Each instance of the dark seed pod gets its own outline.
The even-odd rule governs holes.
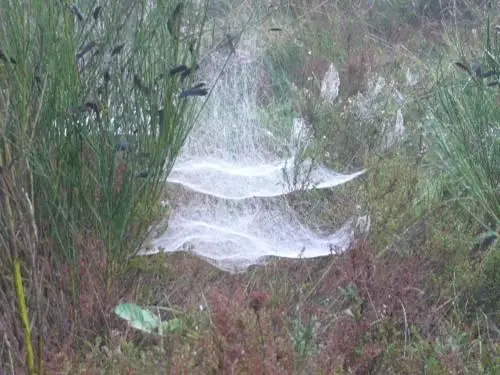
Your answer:
[[[97,44],[93,41],[91,41],[79,51],[76,55],[77,59],[78,59],[82,58],[85,54],[92,50],[96,45]]]
[[[6,56],[6,55],[2,49],[0,49],[0,60],[3,60],[5,62],[9,62],[13,64],[16,64],[16,60],[14,58],[10,57],[10,58]]]
[[[158,111],[158,115],[160,127],[162,127],[165,122],[165,111],[163,108]]]
[[[195,53],[194,49],[196,44],[196,40],[192,40],[189,44],[188,49],[191,55],[193,55]]]
[[[170,18],[168,19],[167,23],[167,27],[170,33],[173,37],[177,39],[179,36],[180,26],[182,11],[184,7],[184,3],[179,3],[174,10]]]
[[[470,68],[465,64],[461,62],[455,62],[454,64],[459,68],[468,73],[471,74]]]
[[[187,90],[182,91],[179,95],[180,99],[181,98],[192,96],[205,96],[208,94],[208,90],[206,88],[198,86],[199,87],[194,87]]]
[[[71,5],[71,10],[72,12],[78,20],[78,21],[83,22],[84,20],[84,18],[81,12],[78,7],[74,4]]]
[[[205,86],[205,83],[202,82],[202,83],[197,84],[190,89],[199,89]]]
[[[170,76],[172,76],[174,75],[182,72],[183,73],[190,70],[186,65],[180,65],[175,67],[170,70]]]
[[[181,75],[181,82],[183,82],[192,72],[198,70],[200,65],[196,64],[191,68],[189,68],[182,72]]]
[[[111,51],[111,56],[113,56],[121,53],[125,44],[121,44],[113,48],[112,53]]]
[[[97,21],[102,9],[102,6],[98,6],[93,10],[92,14],[95,21],[97,22]]]

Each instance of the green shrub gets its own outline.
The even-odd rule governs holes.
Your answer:
[[[473,72],[471,77],[466,72],[461,72],[462,76],[450,84],[440,85],[436,93],[433,116],[429,123],[429,131],[434,138],[442,172],[451,176],[453,182],[449,187],[456,197],[485,228],[495,230],[500,222],[500,129],[498,125],[500,118],[500,112],[497,101],[495,77],[491,82],[478,77]],[[498,58],[500,50],[498,45],[489,38],[490,30],[484,47],[485,53],[484,71],[497,71],[500,66]]]
[[[465,235],[474,240],[462,247],[468,247],[469,253],[462,257],[462,261],[455,265],[458,289],[462,295],[464,314],[471,320],[475,320],[476,314],[485,313],[498,324],[498,315],[500,291],[497,274],[500,263],[498,248],[494,243],[499,234],[500,213],[500,114],[497,95],[498,73],[493,74],[490,78],[481,75],[490,71],[498,72],[500,51],[494,31],[486,24],[485,41],[484,45],[471,45],[459,44],[457,50],[483,50],[482,67],[473,66],[463,54],[461,62],[455,63],[457,75],[447,75],[447,81],[441,80],[434,97],[428,129],[432,137],[432,146],[438,161],[436,168],[443,181],[447,181],[445,188],[448,193],[448,205],[455,204],[455,221],[469,224],[462,226],[461,231],[456,237]],[[454,222],[450,227],[458,229]]]
[[[0,312],[0,325],[13,328],[8,334],[11,343],[22,342],[16,319],[12,280],[8,271],[14,258],[21,258],[26,276],[27,301],[31,311],[34,340],[46,343],[46,352],[54,354],[60,343],[84,338],[103,329],[110,310],[129,285],[122,277],[129,261],[138,251],[148,232],[148,228],[155,215],[165,180],[198,114],[202,101],[193,96],[182,98],[177,93],[193,84],[194,74],[181,81],[181,74],[168,74],[171,68],[184,64],[190,67],[195,66],[204,25],[203,9],[171,1],[158,3],[153,10],[148,0],[125,2],[105,1],[96,6],[95,2],[84,2],[80,8],[65,1],[3,2],[1,11],[0,110],[0,268],[0,304],[11,307]],[[11,371],[23,364],[14,363]]]

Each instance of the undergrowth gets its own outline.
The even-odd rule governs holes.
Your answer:
[[[158,188],[161,179],[132,184],[144,166],[160,171],[160,165],[116,157],[115,143],[93,132],[97,114],[107,119],[106,109],[92,114],[91,125],[75,125],[73,136],[63,137],[57,124],[81,124],[65,110],[83,101],[92,85],[68,68],[64,80],[51,80],[58,65],[55,57],[35,70],[36,53],[30,53],[19,74],[9,57],[27,52],[20,41],[2,45],[1,159],[2,247],[8,250],[0,265],[3,306],[0,331],[4,338],[0,353],[7,369],[33,368],[33,358],[26,360],[25,334],[16,307],[31,318],[34,342],[47,373],[118,374],[154,373],[197,374],[500,374],[500,319],[498,161],[499,150],[497,100],[498,53],[491,9],[482,1],[355,1],[282,1],[258,27],[266,30],[265,73],[259,78],[260,94],[259,113],[271,134],[291,134],[296,118],[304,119],[311,137],[303,154],[338,171],[368,169],[362,178],[333,191],[311,191],[301,200],[291,193],[290,201],[304,220],[326,233],[354,216],[370,217],[370,232],[358,234],[347,252],[315,259],[272,259],[241,274],[228,274],[189,254],[181,253],[134,258],[140,235],[158,212],[159,191],[144,192],[150,182]],[[116,317],[116,308],[134,301],[157,326],[164,321],[166,331],[142,332]],[[119,100],[137,94],[133,108],[155,107],[137,77],[114,87]],[[341,77],[339,96],[330,104],[321,98],[321,81],[332,63]],[[23,259],[24,285],[16,273],[17,286],[27,285],[28,313],[22,306],[22,292],[14,297],[12,270],[17,258]],[[77,49],[72,31],[66,40],[57,33],[51,36],[68,49],[65,62],[71,66]],[[153,23],[170,39],[173,5]],[[207,9],[219,23],[220,12],[250,8],[246,2],[234,7],[213,2]],[[138,137],[141,152],[159,152],[157,161],[166,155],[147,137]],[[37,69],[41,69],[39,95],[32,99],[23,76],[37,80]],[[72,30],[76,21],[61,10],[61,26]],[[484,71],[493,71],[489,81],[478,75],[476,58]],[[150,83],[155,73],[144,68],[144,80]],[[190,55],[179,54],[172,62],[186,62]],[[140,70],[141,64],[123,61],[124,66]],[[401,115],[404,120],[401,133],[394,124]],[[38,54],[51,54],[40,41]],[[148,35],[135,35],[143,43]],[[12,84],[9,74],[19,78]]]

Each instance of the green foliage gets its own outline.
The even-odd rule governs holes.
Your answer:
[[[169,333],[177,333],[183,330],[184,326],[182,318],[173,318],[167,321],[162,321],[160,318],[149,311],[144,309],[133,303],[125,303],[117,306],[114,311],[119,317],[129,322],[130,326],[134,328],[150,334],[165,335]]]
[[[488,229],[496,230],[500,220],[500,129],[498,125],[500,117],[495,88],[490,86],[487,81],[475,76],[467,76],[449,84],[443,85],[436,92],[437,105],[434,109],[434,118],[430,124],[429,129],[435,137],[438,154],[441,160],[441,167],[443,172],[450,175],[453,181],[449,188],[481,225]],[[498,62],[499,46],[488,37],[485,46],[486,65],[496,71],[500,66]],[[489,28],[486,35],[491,35]]]
[[[299,364],[303,363],[307,356],[312,354],[315,350],[314,333],[314,320],[315,319],[311,318],[304,324],[300,310],[298,310],[295,322],[294,332],[294,336],[295,350],[298,356],[298,360]]]
[[[29,295],[28,304],[34,312],[34,337],[38,339],[46,332],[62,337],[75,329],[60,332],[47,326],[48,322],[67,321],[66,313],[71,313],[77,332],[80,319],[100,320],[98,314],[105,314],[122,283],[123,272],[146,238],[151,223],[159,213],[158,205],[165,181],[200,111],[203,101],[193,95],[183,98],[177,94],[193,85],[193,73],[181,79],[181,74],[170,75],[170,69],[178,65],[196,66],[205,19],[202,5],[184,6],[176,1],[158,2],[154,9],[149,0],[90,2],[81,2],[78,6],[64,0],[21,2],[3,1],[0,16],[1,57],[0,64],[0,264],[8,267],[16,257],[26,264]],[[12,285],[9,274],[3,273],[0,277],[2,287],[1,304],[9,304],[11,291],[3,286]],[[9,326],[11,312],[0,313],[0,321]]]
[[[156,331],[160,324],[160,319],[152,314],[151,312],[147,311],[132,303],[125,303],[117,306],[114,311],[116,315],[129,322],[130,326],[137,329],[148,333],[152,333]]]
[[[193,124],[196,109],[191,100],[179,100],[175,97],[180,87],[179,78],[168,76],[168,68],[182,63],[195,64],[197,46],[196,41],[201,28],[193,28],[193,38],[180,40],[168,30],[164,21],[174,13],[175,3],[164,3],[153,12],[148,12],[146,2],[135,2],[129,6],[114,2],[103,4],[97,18],[90,7],[76,11],[80,15],[76,17],[66,5],[53,1],[33,3],[28,9],[17,3],[9,3],[3,31],[4,49],[19,62],[6,67],[8,78],[2,83],[9,94],[9,115],[4,124],[4,150],[10,152],[3,165],[20,160],[25,162],[32,180],[30,186],[35,215],[41,230],[54,240],[55,253],[74,263],[79,257],[73,234],[88,230],[102,239],[112,268],[134,254],[143,239],[147,224],[147,214],[137,223],[137,213],[152,205],[158,199],[162,183],[171,168]],[[26,23],[33,26],[26,31],[23,27]],[[19,180],[19,187],[26,182]]]

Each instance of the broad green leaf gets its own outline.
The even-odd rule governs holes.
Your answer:
[[[160,319],[150,312],[141,308],[137,305],[132,303],[125,303],[117,306],[114,311],[116,315],[117,315],[123,319],[128,321],[131,326],[142,331],[150,333],[154,333],[160,324]]]

